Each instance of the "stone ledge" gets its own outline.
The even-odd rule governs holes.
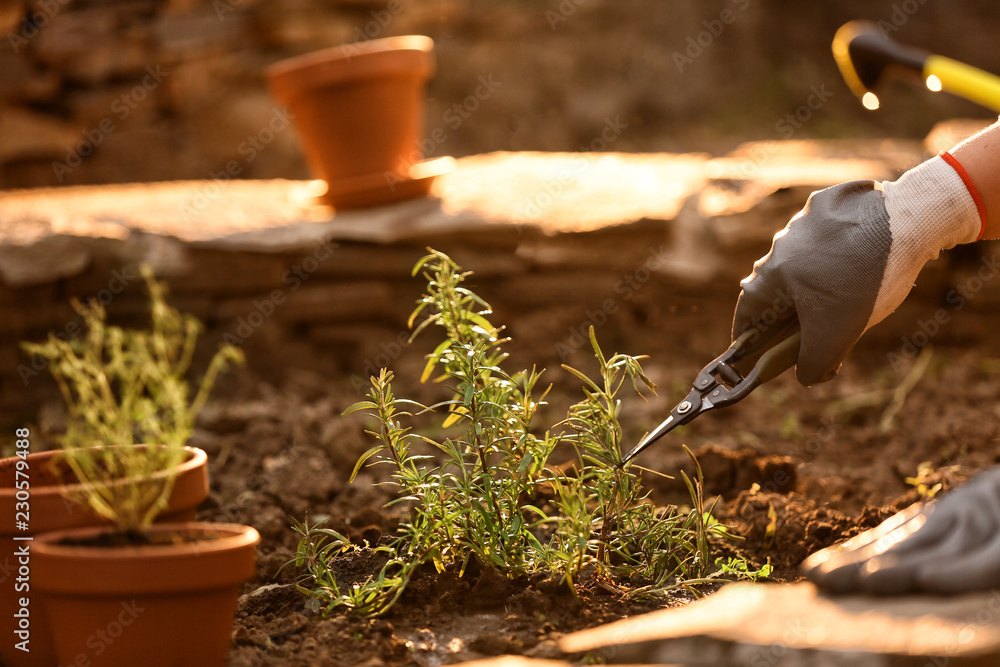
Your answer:
[[[235,252],[280,253],[307,250],[322,242],[350,241],[385,245],[407,243],[426,245],[442,238],[461,238],[483,245],[523,246],[526,241],[546,236],[589,232],[648,221],[675,221],[689,197],[698,196],[696,215],[708,234],[728,248],[752,240],[769,239],[779,222],[769,218],[763,230],[746,217],[777,193],[780,208],[796,208],[812,189],[855,178],[887,178],[893,171],[889,164],[878,160],[822,156],[816,144],[771,144],[760,150],[752,145],[733,157],[713,159],[703,155],[497,153],[460,159],[456,170],[436,182],[432,197],[376,208],[338,213],[315,202],[310,181],[194,181],[0,192],[0,282],[15,288],[39,285],[81,273],[98,253],[112,254],[122,261],[148,261],[165,274],[186,273],[182,246]],[[919,151],[911,145],[911,162],[919,160]]]
[[[36,410],[47,380],[43,368],[26,368],[17,343],[58,331],[70,335],[80,324],[69,305],[70,297],[97,298],[107,304],[111,321],[126,326],[147,326],[146,299],[135,268],[145,261],[169,284],[172,302],[207,324],[206,349],[222,339],[242,343],[254,368],[267,376],[301,364],[353,379],[389,363],[420,363],[420,345],[408,346],[406,319],[422,287],[409,271],[428,245],[441,249],[475,274],[471,286],[492,304],[498,322],[508,325],[529,365],[557,366],[585,353],[586,329],[594,324],[611,345],[654,353],[661,348],[710,359],[724,343],[740,279],[769,247],[772,235],[800,208],[812,190],[852,178],[889,178],[924,157],[918,144],[894,142],[766,142],[747,145],[723,159],[704,155],[495,153],[459,159],[455,170],[435,183],[433,197],[342,213],[314,203],[309,182],[281,180],[176,182],[0,192],[0,411]],[[957,284],[960,271],[945,258],[927,267],[911,300],[921,317],[937,308],[942,288]],[[973,302],[976,310],[1000,300],[993,280]],[[890,325],[878,330],[891,338]]]

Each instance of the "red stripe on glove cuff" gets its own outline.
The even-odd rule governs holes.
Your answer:
[[[954,168],[966,186],[976,205],[981,224],[981,229],[976,241],[981,240],[985,232],[986,224],[986,213],[984,203],[973,181],[963,166],[958,161],[955,157],[946,151],[942,151],[940,155],[948,164]]]

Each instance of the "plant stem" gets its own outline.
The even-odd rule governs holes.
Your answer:
[[[605,551],[608,534],[612,524],[616,522],[617,516],[617,512],[615,506],[617,503],[622,471],[615,470],[610,502],[604,506],[602,521],[602,525],[599,537],[597,560],[602,563],[604,562]]]

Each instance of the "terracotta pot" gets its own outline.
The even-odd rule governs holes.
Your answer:
[[[33,541],[15,541],[14,537],[27,537],[50,531],[82,527],[106,525],[106,521],[94,515],[89,509],[66,500],[63,494],[73,489],[54,477],[49,466],[59,451],[55,450],[29,454],[27,458],[29,479],[29,530],[21,531],[16,529],[17,477],[17,462],[24,460],[19,457],[0,459],[0,591],[0,636],[7,638],[0,643],[0,655],[9,667],[49,667],[56,664],[47,625],[35,605],[29,605],[30,637],[30,654],[17,650],[11,640],[19,623],[13,614],[20,609],[19,598],[26,597],[33,602],[35,584],[32,559],[26,564],[20,563],[18,551],[26,546],[33,556]],[[158,517],[156,521],[180,522],[193,520],[198,505],[208,496],[207,454],[200,449],[188,447],[189,457],[180,467],[166,510]],[[19,569],[24,564],[29,574],[18,582]],[[29,590],[18,590],[25,585],[31,586]]]
[[[453,161],[435,160],[422,162],[421,146],[426,82],[434,72],[433,41],[426,36],[402,36],[343,45],[279,62],[268,68],[266,74],[272,95],[287,108],[299,133],[307,161],[314,176],[327,182],[328,191],[324,199],[336,207],[345,208],[376,204],[426,194],[434,177],[451,168]]]
[[[88,528],[54,532],[36,537],[32,551],[32,585],[38,592],[39,603],[51,627],[54,647],[60,665],[88,664],[97,667],[151,667],[183,665],[222,666],[226,663],[234,614],[241,585],[253,577],[256,569],[256,546],[261,538],[255,529],[237,524],[190,523],[156,524],[148,534],[180,538],[176,544],[141,546],[81,546],[61,543],[67,540],[83,540],[111,532],[105,528]]]

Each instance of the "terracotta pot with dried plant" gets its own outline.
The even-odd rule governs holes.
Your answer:
[[[30,571],[30,587],[15,596],[13,613],[4,617],[27,626],[25,641],[3,656],[12,666],[71,664],[112,665],[224,664],[239,586],[253,575],[258,534],[252,527],[193,523],[197,506],[208,495],[206,452],[185,445],[218,374],[230,363],[243,362],[240,350],[224,345],[211,360],[193,396],[187,380],[201,324],[165,304],[164,290],[146,266],[142,269],[151,297],[152,329],[126,330],[105,324],[105,310],[98,304],[76,305],[87,329],[82,340],[68,341],[52,335],[46,342],[24,344],[26,351],[45,358],[67,405],[69,420],[58,451],[30,454],[30,430],[18,430],[17,455],[0,463],[0,514],[22,534],[7,539],[18,550],[9,554]],[[153,523],[157,519],[183,523]]]

